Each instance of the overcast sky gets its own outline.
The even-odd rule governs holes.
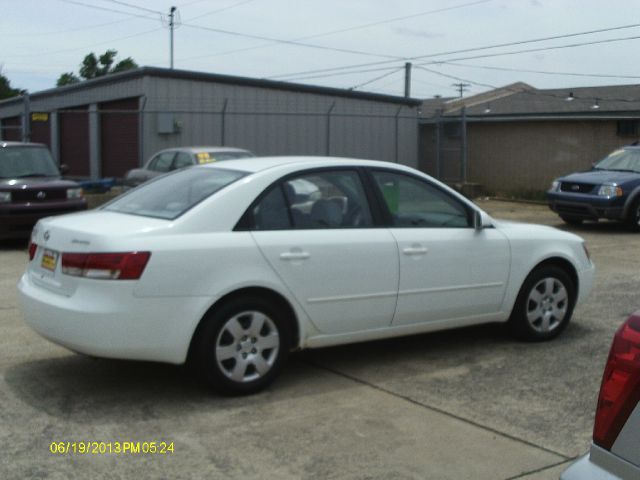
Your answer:
[[[452,83],[471,83],[467,95],[521,80],[539,88],[552,88],[639,83],[638,52],[640,45],[640,1],[615,0],[172,0],[0,0],[0,65],[13,86],[34,92],[53,87],[60,73],[78,70],[82,58],[91,51],[99,54],[110,48],[119,51],[118,60],[130,56],[141,66],[169,67],[169,34],[166,15],[172,5],[177,6],[180,19],[175,32],[175,68],[259,78],[269,78],[397,95],[404,94],[404,62],[414,62],[411,93],[413,97],[456,96]],[[608,31],[503,47],[455,53],[462,50],[585,32],[612,28]],[[565,48],[547,49],[551,47],[602,41],[610,39],[624,40]],[[574,73],[578,75],[562,75],[530,72]],[[509,55],[494,55],[507,52],[522,52]]]

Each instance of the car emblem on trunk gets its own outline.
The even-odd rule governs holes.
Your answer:
[[[36,194],[37,199],[41,200],[45,199],[46,195],[46,193],[42,191],[41,191]]]
[[[45,231],[43,235],[45,241],[48,241],[50,237],[50,233],[49,231]]]

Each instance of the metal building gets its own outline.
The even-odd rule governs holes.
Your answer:
[[[377,159],[417,166],[419,100],[407,98],[257,79],[166,69],[144,67],[138,69],[11,99],[0,102],[0,140],[28,140],[48,144],[59,163],[69,165],[71,175],[89,177],[122,177],[127,170],[139,166],[155,152],[163,148],[188,145],[225,145],[249,149],[260,155],[325,155]]]

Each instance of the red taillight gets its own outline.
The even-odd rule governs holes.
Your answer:
[[[123,253],[62,253],[61,270],[63,274],[96,279],[121,279],[130,280],[140,278],[150,257],[151,252],[127,252]]]
[[[595,444],[605,449],[610,450],[627,419],[640,400],[640,312],[636,312],[618,330],[615,335],[604,372],[597,407],[593,438]]]
[[[30,241],[28,246],[28,250],[29,260],[30,261],[34,259],[37,248],[37,244],[33,243],[35,242]]]

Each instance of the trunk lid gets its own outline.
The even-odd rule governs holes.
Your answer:
[[[34,258],[29,264],[27,270],[33,282],[47,289],[66,296],[71,296],[81,281],[111,281],[109,280],[89,280],[62,274],[61,263],[63,253],[97,253],[130,251],[137,242],[133,241],[131,246],[126,245],[132,239],[170,228],[172,221],[105,211],[95,210],[79,213],[47,218],[39,222],[34,229],[31,241],[38,245]]]

